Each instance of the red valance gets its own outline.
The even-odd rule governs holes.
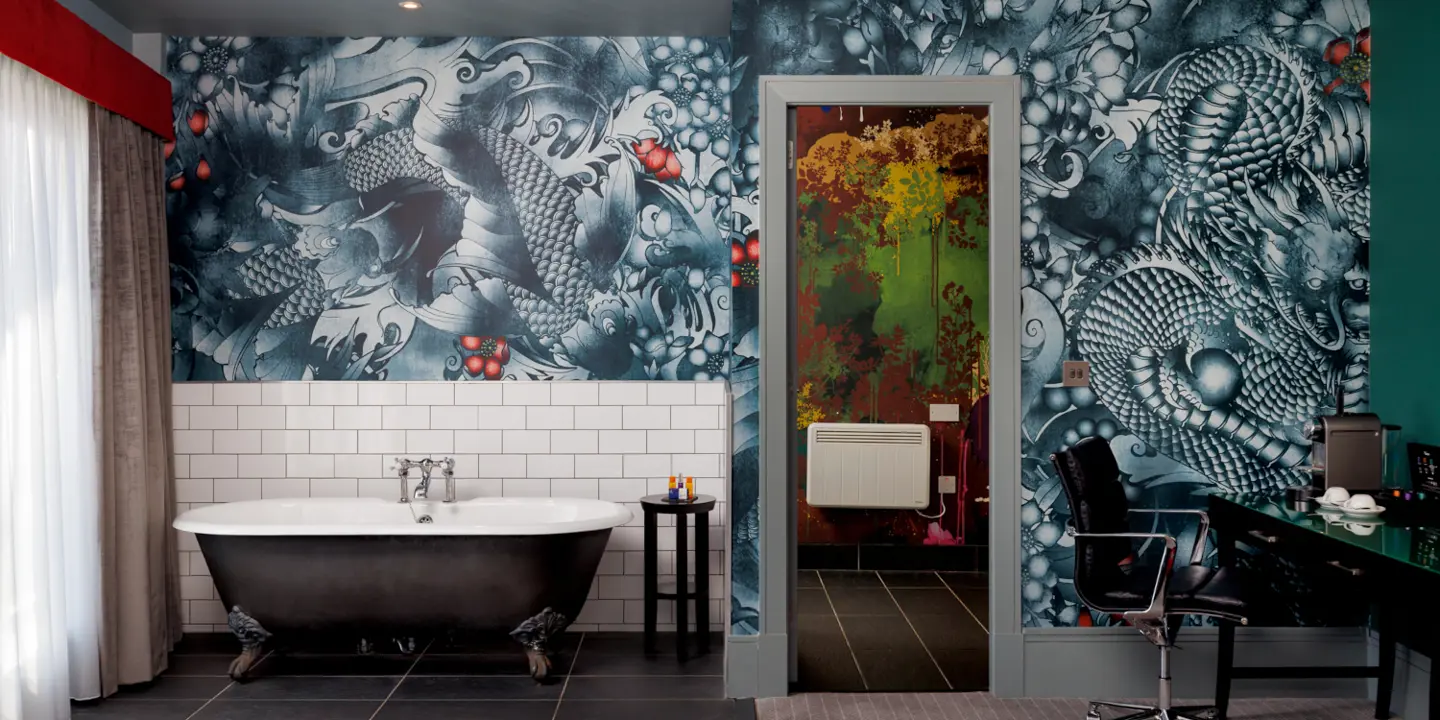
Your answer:
[[[28,66],[93,102],[132,121],[166,139],[173,139],[170,82],[124,49],[118,46],[54,0],[5,0],[0,6],[0,53]]]

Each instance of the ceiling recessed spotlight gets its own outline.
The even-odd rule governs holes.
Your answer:
[[[422,4],[416,0],[404,0],[398,4],[402,9],[411,10],[417,10],[422,8]]]

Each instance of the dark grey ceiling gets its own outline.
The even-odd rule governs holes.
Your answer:
[[[397,0],[93,0],[96,4],[135,33],[156,32],[185,35],[322,36],[448,36],[681,35],[728,36],[732,0],[422,0],[424,8],[415,12],[399,9]]]

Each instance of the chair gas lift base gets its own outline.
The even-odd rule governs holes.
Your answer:
[[[644,517],[644,646],[647,653],[655,653],[659,599],[675,600],[676,646],[678,658],[683,662],[689,658],[689,601],[694,600],[696,637],[699,653],[706,654],[709,650],[709,549],[708,516],[717,503],[713,496],[698,495],[690,502],[671,502],[663,495],[652,495],[640,499]],[[674,515],[676,523],[676,556],[675,563],[676,587],[673,593],[658,591],[658,516],[662,514]],[[695,560],[693,587],[691,591],[687,524],[691,515],[695,516]]]
[[[1107,442],[1093,437],[1052,456],[1072,511],[1069,532],[1075,537],[1076,565],[1074,586],[1082,602],[1091,609],[1122,617],[1160,650],[1159,686],[1154,706],[1096,701],[1090,704],[1086,720],[1101,720],[1103,708],[1129,712],[1122,720],[1207,720],[1223,717],[1223,707],[1178,707],[1172,706],[1171,655],[1184,615],[1214,616],[1224,622],[1246,625],[1246,605],[1237,576],[1228,568],[1209,568],[1202,564],[1206,542],[1196,541],[1188,566],[1176,569],[1177,540],[1171,535],[1128,531],[1131,514],[1182,513],[1199,516],[1198,538],[1207,538],[1209,519],[1204,511],[1130,509],[1115,458]],[[1162,541],[1164,554],[1158,567],[1142,564],[1135,551],[1136,541]]]

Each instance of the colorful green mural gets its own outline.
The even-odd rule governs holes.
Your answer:
[[[964,419],[987,389],[988,285],[988,123],[984,108],[802,107],[797,110],[797,413],[802,478],[805,459],[803,430],[812,422],[926,423],[930,403],[958,403]],[[960,477],[961,503],[940,517],[938,496],[926,516],[907,511],[825,510],[808,506],[800,494],[800,542],[958,544],[966,534],[984,543],[988,474],[962,423],[932,423],[932,475],[949,474]]]

